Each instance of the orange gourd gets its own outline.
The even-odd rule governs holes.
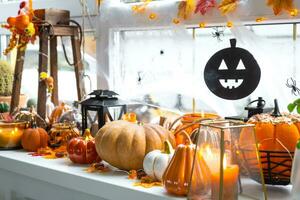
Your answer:
[[[32,127],[33,128],[26,129],[23,134],[21,139],[21,143],[23,147],[26,151],[34,152],[38,150],[40,148],[47,147],[48,141],[48,135],[46,131],[44,129],[36,127],[36,126],[35,122]]]
[[[196,157],[195,155],[196,145],[192,144],[192,142],[187,134],[183,132],[180,133],[185,139],[185,144],[180,144],[176,149],[174,155],[169,164],[163,175],[163,184],[168,193],[180,196],[184,196],[187,195],[192,186],[194,192],[195,188],[194,187],[197,187],[197,190],[202,190],[207,191],[210,186],[210,172],[208,167],[203,157],[197,149]],[[196,159],[194,163],[194,170],[193,167],[193,161],[195,157]],[[191,180],[191,175],[192,175],[192,179]],[[193,169],[193,175],[192,174]]]

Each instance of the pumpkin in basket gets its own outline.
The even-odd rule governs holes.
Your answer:
[[[100,157],[107,162],[113,166],[123,170],[135,170],[143,168],[143,161],[146,154],[154,150],[163,150],[164,146],[164,141],[168,140],[175,147],[175,140],[173,134],[162,127],[158,125],[150,124],[144,124],[128,122],[128,121],[119,120],[117,121],[109,122],[104,125],[98,132],[95,138],[95,143],[97,152]]]
[[[174,155],[171,160],[168,166],[163,175],[163,184],[168,193],[180,196],[186,196],[189,190],[201,192],[199,191],[209,191],[211,178],[210,177],[210,171],[204,159],[199,150],[197,150],[195,157],[196,146],[197,145],[193,144],[189,136],[185,132],[180,132],[185,139],[185,144],[180,144],[176,149]],[[194,169],[192,168],[194,163]],[[196,159],[194,162],[194,157]]]
[[[294,119],[287,115],[283,116],[279,113],[278,108],[277,101],[275,104],[275,109],[274,113],[270,114],[264,114],[256,115],[249,119],[248,123],[252,123],[255,124],[256,132],[256,137],[258,144],[259,152],[260,150],[262,167],[264,171],[271,170],[273,175],[280,182],[280,177],[285,177],[289,180],[291,169],[292,159],[292,155],[295,149],[298,140],[300,136],[299,131],[295,123]],[[247,131],[243,131],[240,136],[240,145],[243,146],[246,144],[250,135]],[[269,152],[271,156],[270,162],[266,157]],[[268,164],[272,164],[269,167]]]

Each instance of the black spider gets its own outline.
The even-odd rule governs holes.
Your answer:
[[[292,78],[288,79],[287,80],[286,87],[287,85],[287,87],[292,89],[291,93],[296,96],[299,95],[300,95],[300,90],[296,85],[296,81]],[[289,79],[290,81],[291,79],[291,85],[290,83]]]
[[[144,77],[143,72],[140,71],[136,73],[138,74],[137,80],[138,84],[141,84]]]
[[[225,30],[224,29],[220,30],[218,29],[220,28],[216,27],[212,29],[214,29],[214,32],[212,32],[212,35],[215,39],[216,37],[218,41],[222,41],[221,37],[224,36],[224,32]]]

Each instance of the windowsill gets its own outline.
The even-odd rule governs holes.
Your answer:
[[[46,199],[82,199],[83,197],[86,199],[120,199],[167,200],[184,199],[186,198],[173,197],[166,194],[165,190],[161,187],[155,187],[147,189],[133,186],[134,181],[128,179],[126,172],[117,171],[113,171],[101,174],[97,173],[92,174],[84,171],[87,166],[81,166],[72,164],[68,159],[47,160],[39,157],[33,157],[22,151],[0,151],[0,198],[5,187],[8,192],[14,191],[20,193],[26,197],[43,200]],[[269,199],[277,199],[286,200],[291,199],[290,194],[291,186],[285,187],[268,187],[269,193],[268,195]],[[256,187],[256,191],[253,190],[253,194],[261,195],[260,187]],[[250,199],[240,196],[239,199],[245,200]],[[47,196],[47,192],[53,196]],[[38,191],[36,187],[40,187]]]

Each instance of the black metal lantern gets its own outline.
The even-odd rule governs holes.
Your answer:
[[[108,118],[111,121],[117,120],[121,119],[123,115],[127,112],[127,105],[116,97],[118,94],[112,91],[106,90],[96,90],[89,94],[91,97],[81,102],[82,116],[82,127],[84,131],[88,126],[88,119],[92,122],[96,120],[97,118],[98,122],[98,127],[99,129],[104,125]],[[95,113],[94,115],[93,115],[89,112],[91,111]],[[95,120],[91,120],[93,119],[93,116]]]

